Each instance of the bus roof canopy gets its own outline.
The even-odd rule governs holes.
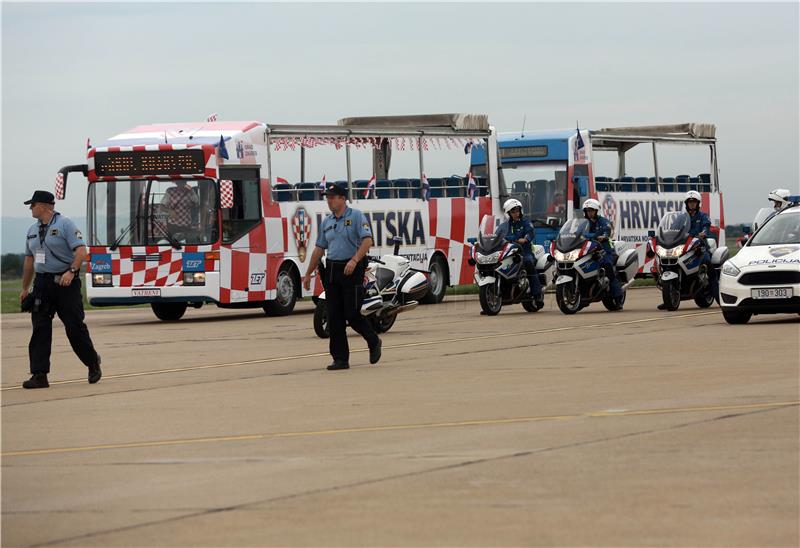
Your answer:
[[[426,115],[354,117],[340,119],[336,125],[268,125],[268,134],[284,136],[306,136],[310,135],[333,136],[420,136],[424,135],[435,136],[487,137],[490,132],[488,116],[483,114],[432,114]]]
[[[694,144],[710,144],[715,142],[716,125],[707,123],[684,123],[680,124],[609,128],[590,131],[593,148],[609,150],[630,148],[637,143],[648,142],[670,142]]]

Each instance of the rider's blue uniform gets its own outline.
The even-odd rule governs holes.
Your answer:
[[[701,232],[705,233],[706,237],[710,236],[711,221],[709,216],[698,209],[694,214],[688,212],[690,220],[689,236],[697,237]],[[710,270],[711,257],[708,248],[704,240],[703,245],[703,253],[701,257],[701,264],[706,264]],[[713,272],[709,272],[709,279],[711,292],[716,296],[718,287],[717,279]]]
[[[598,215],[594,220],[588,219],[589,223],[589,232],[585,236],[590,239],[595,239],[604,235],[605,238],[602,242],[598,242],[606,252],[601,260],[601,264],[607,265],[607,271],[610,277],[612,295],[615,297],[621,297],[622,293],[621,285],[616,274],[616,255],[611,245],[611,225],[609,221],[603,217]]]
[[[538,278],[535,267],[535,259],[531,243],[534,242],[534,229],[532,223],[520,216],[520,220],[514,221],[509,219],[500,225],[499,229],[502,230],[507,228],[508,232],[505,239],[512,243],[516,243],[520,239],[525,239],[526,243],[520,246],[524,264],[526,271],[529,275],[529,281],[531,289],[531,295],[536,299],[540,299],[542,295],[541,285]]]

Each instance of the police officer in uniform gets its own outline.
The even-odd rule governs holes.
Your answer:
[[[81,234],[72,221],[54,210],[55,199],[52,193],[38,189],[25,204],[30,206],[32,216],[38,220],[28,231],[23,272],[23,287],[20,297],[21,303],[32,291],[35,305],[31,311],[33,331],[29,346],[30,369],[32,377],[23,383],[24,389],[45,388],[49,386],[47,376],[50,370],[50,361],[53,317],[56,313],[64,324],[69,341],[78,358],[88,367],[88,383],[96,383],[101,379],[100,357],[95,350],[85,322],[81,290],[80,267],[87,253]]]
[[[329,345],[333,361],[327,370],[349,369],[349,347],[346,332],[346,323],[362,336],[368,344],[370,363],[375,364],[380,360],[382,343],[370,324],[360,313],[364,295],[363,281],[366,265],[366,256],[373,242],[370,225],[361,211],[348,207],[346,203],[347,189],[334,183],[326,185],[325,196],[331,213],[322,221],[316,242],[303,283],[306,290],[310,289],[311,275],[318,266],[323,254],[327,250],[326,266],[322,273],[326,295],[330,336]]]

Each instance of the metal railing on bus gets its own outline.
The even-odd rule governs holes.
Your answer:
[[[694,177],[687,175],[678,175],[674,177],[659,177],[657,181],[655,177],[629,177],[615,178],[600,176],[595,176],[595,187],[598,192],[675,192],[684,193],[693,190],[700,192],[713,192],[710,174],[704,173]]]
[[[373,189],[368,189],[369,181],[363,179],[355,180],[352,185],[348,185],[347,181],[336,181],[335,183],[348,189],[348,194],[352,200],[371,199],[400,199],[407,198],[422,199],[422,186],[419,179],[411,178],[400,179],[377,180]],[[324,197],[321,182],[300,182],[295,184],[285,183],[278,183],[272,189],[274,201],[281,202],[322,200]],[[429,187],[429,198],[469,198],[469,184],[467,179],[457,176],[440,178],[428,178]],[[477,196],[488,196],[488,186],[485,178],[475,178]]]

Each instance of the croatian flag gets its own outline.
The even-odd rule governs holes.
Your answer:
[[[287,180],[281,177],[277,177],[276,180],[278,184],[289,184]]]
[[[467,175],[468,180],[467,193],[471,200],[476,200],[477,194],[477,185],[472,175],[471,170]]]
[[[421,180],[421,196],[423,201],[428,201],[430,197],[430,184],[424,172]]]
[[[575,149],[574,156],[574,163],[585,163],[585,157],[584,142],[580,133],[580,129],[576,127],[577,136]]]
[[[212,122],[216,122],[218,117],[217,113],[214,113],[207,116],[206,121],[208,123]]]
[[[467,141],[464,148],[464,154],[466,155],[470,154],[471,150],[471,149],[473,145],[472,141]]]
[[[324,173],[319,186],[320,190],[325,191],[326,183],[326,176]]]
[[[376,187],[376,177],[377,176],[373,175],[370,180],[369,180],[364,193],[364,199],[369,198],[370,194],[370,192],[374,192]]]
[[[218,144],[218,148],[220,156],[225,159],[229,159],[229,157],[225,144],[223,136],[221,134],[220,139],[220,140]]]
[[[90,138],[87,138],[87,141],[86,146],[87,150],[91,149],[92,148],[91,145]]]

